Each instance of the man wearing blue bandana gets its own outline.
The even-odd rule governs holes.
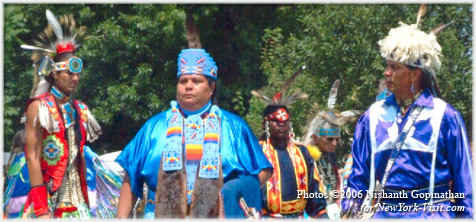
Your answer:
[[[340,219],[340,205],[341,195],[335,195],[341,193],[342,189],[342,178],[339,172],[338,159],[336,153],[336,148],[338,147],[341,136],[341,127],[345,126],[349,121],[353,121],[361,112],[357,110],[347,110],[342,112],[338,111],[335,107],[338,90],[341,81],[338,78],[333,84],[330,91],[327,104],[327,108],[320,108],[320,105],[315,104],[309,115],[314,117],[309,122],[307,126],[307,132],[303,138],[303,142],[316,162],[316,167],[321,178],[322,192],[326,194],[327,208],[326,206],[327,213],[331,219]]]
[[[224,217],[231,218],[253,216],[261,209],[260,188],[270,177],[272,168],[265,156],[253,132],[243,119],[212,104],[212,98],[215,90],[217,77],[217,67],[211,56],[202,49],[184,49],[178,56],[178,68],[177,101],[171,101],[171,108],[150,118],[127,146],[116,160],[124,169],[126,173],[121,190],[117,217],[122,218],[129,217],[137,197],[142,197],[144,182],[148,188],[147,203],[144,216],[148,218],[155,217],[162,218],[179,217]]]
[[[353,161],[352,171],[347,181],[349,195],[342,204],[344,217],[403,218],[473,218],[472,197],[472,159],[463,119],[458,111],[440,98],[441,94],[436,82],[436,71],[440,69],[441,48],[436,39],[436,34],[440,31],[433,31],[428,34],[418,30],[418,24],[407,25],[400,22],[400,27],[391,29],[387,37],[379,42],[381,55],[386,59],[387,67],[384,74],[388,90],[394,94],[385,99],[374,103],[360,119],[356,127],[352,149]],[[364,199],[368,191],[375,194]]]

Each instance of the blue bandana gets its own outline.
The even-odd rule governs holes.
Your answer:
[[[185,49],[181,51],[178,57],[178,62],[177,60],[178,68],[177,77],[187,74],[201,74],[214,79],[215,81],[217,78],[217,67],[211,56],[203,49]]]

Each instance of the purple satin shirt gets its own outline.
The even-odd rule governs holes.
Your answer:
[[[373,218],[451,218],[458,217],[471,218],[473,214],[472,203],[472,157],[463,121],[459,112],[452,105],[446,104],[437,136],[436,155],[411,147],[400,151],[390,172],[385,188],[397,192],[403,190],[408,193],[400,198],[385,198],[379,203],[389,208],[378,208]],[[353,161],[352,170],[347,183],[349,191],[357,193],[361,192],[364,197],[369,187],[371,175],[372,150],[370,130],[370,108],[358,121],[355,131],[352,149]],[[392,133],[390,129],[392,125],[397,124],[399,133],[410,116],[408,111],[402,118],[398,112],[395,116],[395,121],[379,121],[375,129],[376,146],[382,144]],[[453,202],[445,201],[441,198],[435,198],[434,206],[430,208],[425,199],[417,195],[424,195],[428,193],[433,158],[435,158],[433,167],[434,177],[434,193],[443,193],[449,189],[458,196]],[[414,124],[415,130],[411,135],[411,139],[420,143],[429,145],[431,136],[435,127],[428,121],[419,119]],[[375,181],[381,181],[392,149],[381,149],[376,152],[373,160],[375,172]],[[435,99],[428,91],[424,91],[412,106],[423,106],[428,110],[437,109],[434,105]],[[342,202],[343,212],[356,211],[360,210],[363,199],[353,198],[351,195]],[[392,110],[399,110],[393,94],[382,103],[382,107],[387,107]]]

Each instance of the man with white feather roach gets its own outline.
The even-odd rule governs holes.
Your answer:
[[[332,85],[327,104],[327,108],[320,108],[318,104],[314,105],[309,114],[309,122],[305,129],[306,133],[303,140],[305,145],[316,162],[316,166],[320,176],[323,189],[323,192],[327,194],[327,213],[331,219],[336,219],[340,218],[340,192],[342,189],[342,178],[339,171],[338,160],[335,151],[338,146],[341,135],[341,127],[345,126],[350,120],[354,120],[362,112],[355,110],[349,110],[340,112],[335,108],[338,90],[341,81],[337,79]]]
[[[436,35],[448,25],[442,24],[428,34],[419,29],[420,18],[426,12],[426,5],[421,5],[415,24],[408,25],[401,22],[399,27],[391,29],[387,36],[378,42],[381,54],[386,60],[387,66],[383,74],[389,91],[393,94],[385,99],[374,103],[359,120],[355,131],[352,149],[353,165],[347,184],[349,193],[358,194],[347,197],[342,204],[344,217],[357,218],[367,217],[380,218],[473,218],[472,199],[472,159],[463,119],[458,111],[440,98],[441,94],[436,81],[436,75],[441,66],[440,58],[441,48],[436,39]]]
[[[64,15],[58,22],[52,12],[47,9],[46,14],[49,25],[39,36],[38,46],[22,45],[24,49],[33,50],[32,59],[34,63],[34,86],[26,106],[26,143],[25,152],[31,188],[28,194],[22,216],[24,218],[91,218],[89,207],[86,179],[86,165],[84,157],[84,145],[87,140],[91,142],[98,138],[101,133],[101,128],[85,104],[72,98],[79,81],[83,66],[82,60],[74,55],[79,46],[80,39],[85,31],[84,25],[76,30],[74,18],[70,15]]]

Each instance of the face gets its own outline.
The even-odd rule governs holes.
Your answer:
[[[324,136],[318,137],[315,135],[313,135],[313,139],[314,143],[315,144],[319,147],[321,151],[327,153],[331,153],[335,152],[337,146],[339,141],[339,139],[334,137],[330,137]]]
[[[207,79],[204,75],[188,74],[186,75],[181,75],[178,81],[177,88],[177,101],[181,107],[188,111],[194,111],[198,110],[206,105],[210,101],[215,87],[215,83],[209,84]]]
[[[389,60],[386,61],[387,65],[386,69],[383,74],[384,74],[387,87],[387,89],[395,95],[397,99],[402,99],[400,100],[406,99],[411,97],[411,92],[412,78],[415,78],[415,74],[405,65],[401,63]]]
[[[62,71],[57,71],[52,73],[53,77],[55,81],[55,86],[59,88],[61,91],[67,95],[69,95],[74,92],[79,82],[79,73],[73,73],[68,70],[64,70]]]
[[[269,120],[269,132],[272,138],[279,139],[287,139],[288,135],[289,137],[290,125],[290,119],[285,120],[287,121],[282,122],[277,120],[278,119],[272,119],[274,120]]]

